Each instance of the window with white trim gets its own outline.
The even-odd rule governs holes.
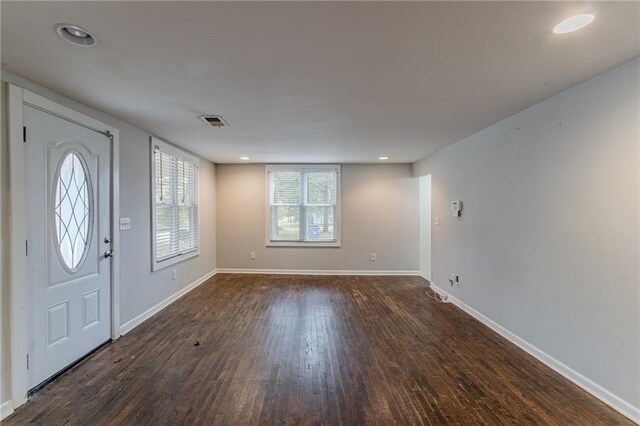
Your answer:
[[[156,138],[152,138],[152,241],[152,270],[156,270],[198,255],[199,251],[198,199],[198,159],[190,154]]]
[[[266,167],[269,195],[268,218],[268,245],[340,246],[340,165],[270,165]]]

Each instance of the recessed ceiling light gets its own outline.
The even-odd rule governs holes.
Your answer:
[[[243,157],[240,157],[240,159],[245,161],[250,160],[250,157],[245,156],[241,156]]]
[[[553,32],[557,34],[562,34],[572,32],[580,29],[585,27],[591,23],[595,19],[594,15],[590,14],[579,14],[566,19],[561,22],[554,27]]]
[[[62,38],[69,42],[77,45],[86,47],[93,46],[97,45],[97,39],[91,35],[88,31],[76,25],[66,24],[58,24],[54,26],[55,32]]]
[[[387,156],[383,156],[379,157],[379,160],[387,160],[390,158]]]

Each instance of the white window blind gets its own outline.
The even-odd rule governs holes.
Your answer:
[[[153,250],[154,256],[153,263],[156,269],[183,260],[185,255],[197,253],[199,241],[198,228],[198,160],[168,144],[153,138],[153,180],[152,185],[153,201]]]
[[[339,195],[340,171],[339,166],[267,166],[267,172],[269,183],[269,239],[271,243],[294,243],[339,244]]]

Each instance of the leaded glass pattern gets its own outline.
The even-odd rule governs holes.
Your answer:
[[[61,161],[56,178],[54,213],[54,218],[57,241],[56,241],[59,254],[66,267],[71,271],[75,271],[79,269],[89,246],[89,240],[91,217],[92,211],[91,207],[89,175],[81,158],[74,152],[69,152]]]

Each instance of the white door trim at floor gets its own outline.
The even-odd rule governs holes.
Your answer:
[[[118,129],[10,83],[8,89],[8,125],[10,176],[10,252],[11,322],[10,340],[11,348],[11,394],[15,408],[27,401],[28,383],[27,358],[29,337],[28,322],[28,309],[26,255],[25,247],[26,237],[25,211],[26,207],[25,192],[26,185],[24,170],[25,151],[23,143],[23,107],[27,104],[83,126],[112,135],[111,152],[112,159],[111,204],[111,225],[112,245],[114,253],[111,280],[111,338],[116,339],[120,336],[119,299],[120,244],[119,231],[117,224],[119,216],[119,133]]]

